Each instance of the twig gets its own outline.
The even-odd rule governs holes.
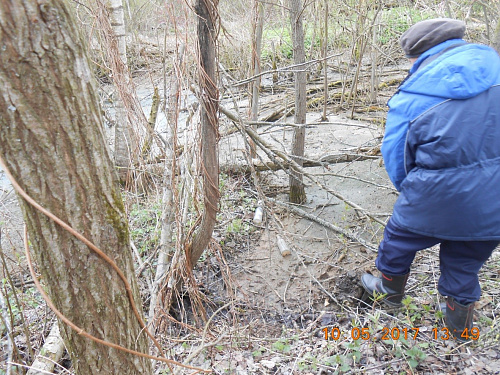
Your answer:
[[[302,63],[290,65],[286,67],[273,70],[264,71],[256,75],[250,77],[244,80],[233,83],[233,86],[236,87],[246,84],[264,75],[277,73],[282,72],[294,72],[295,68],[309,65],[342,55],[342,52],[337,54],[330,55],[323,58],[311,60]]]
[[[240,117],[221,106],[220,107],[221,112],[234,122],[237,127],[242,128],[241,130],[245,131],[260,148],[269,155],[271,153],[283,160],[284,164],[293,170],[313,181],[317,185],[326,191],[347,204],[356,210],[362,213],[382,225],[385,226],[384,222],[371,214],[355,203],[342,196],[341,194],[331,189],[326,186],[312,175],[304,170],[299,164],[284,152],[282,152],[259,136],[254,130],[248,127],[242,126],[242,121]]]
[[[286,208],[292,212],[299,215],[307,218],[342,235],[361,244],[366,248],[372,251],[377,252],[377,246],[363,239],[348,231],[343,229],[320,218],[314,215],[310,214],[299,208],[293,205],[285,203],[275,199],[271,198],[265,198],[268,200],[278,205]]]
[[[214,317],[221,311],[234,303],[233,301],[230,301],[218,309],[212,314],[206,323],[203,331],[201,344],[200,344],[198,348],[185,359],[185,363],[188,363],[193,359],[202,351],[206,348],[212,346],[216,345],[219,342],[225,337],[225,335],[221,335],[215,342],[209,343],[205,345],[205,340],[209,326]]]
[[[340,305],[339,301],[330,293],[326,290],[323,286],[309,271],[302,258],[299,253],[296,252],[297,255],[302,265],[312,280],[318,285],[322,292],[326,294],[329,298],[337,304]]]
[[[4,297],[3,293],[0,289],[0,303],[1,313],[0,317],[7,332],[8,339],[6,341],[7,350],[3,353],[7,353],[7,362],[6,375],[11,375],[11,367],[9,363],[12,361],[15,344],[14,337],[12,333],[12,329],[7,312],[7,308]],[[29,340],[29,336],[27,339]]]
[[[22,364],[14,362],[7,362],[8,365],[14,365],[16,366],[25,368],[29,370],[31,369],[31,366],[29,366]],[[39,370],[39,374],[55,375],[53,374],[55,373],[47,371],[43,370]]]
[[[5,257],[3,250],[1,246],[1,230],[0,232],[0,257],[4,271],[4,276],[8,280],[8,284],[10,284],[12,289],[12,294],[14,298],[16,304],[21,311],[20,315],[22,326],[26,339],[26,343],[29,356],[34,359],[34,352],[31,343],[29,331],[24,314],[25,313],[22,309],[22,305],[20,303],[17,292],[15,288],[17,287],[12,277],[6,262]],[[12,325],[4,324],[8,331],[9,337],[12,341],[13,346],[12,350],[18,355],[18,349],[15,343],[14,338],[12,335]],[[12,315],[11,306],[7,297],[7,305],[9,309]],[[0,299],[3,292],[0,291]],[[22,275],[20,283],[22,285]],[[2,312],[5,311],[2,306]],[[5,291],[5,284],[4,289]],[[4,295],[7,296],[7,294]]]
[[[140,267],[139,266],[141,273],[146,267],[147,265],[148,264],[143,261],[139,252],[133,241],[131,239],[130,244],[134,254],[136,257]],[[153,293],[153,284],[149,277],[146,276],[146,281],[150,290],[150,293]]]
[[[354,180],[368,184],[381,188],[390,190],[395,193],[397,194],[397,190],[394,187],[385,185],[378,184],[374,182],[360,178],[359,177],[340,174],[335,173],[331,172],[327,172],[323,173],[315,173],[315,176],[333,176],[346,179],[350,179]],[[385,216],[385,213],[384,215],[381,216]]]

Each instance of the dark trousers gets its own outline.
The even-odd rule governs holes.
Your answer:
[[[500,241],[453,241],[420,235],[396,226],[390,218],[384,232],[384,237],[379,247],[376,265],[379,271],[393,275],[403,275],[408,273],[417,251],[441,244],[439,253],[441,274],[438,285],[438,290],[442,295],[454,297],[458,303],[466,304],[479,300],[481,292],[478,277],[478,272],[500,242]]]

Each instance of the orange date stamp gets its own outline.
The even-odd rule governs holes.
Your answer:
[[[376,335],[372,333],[368,327],[353,327],[350,329],[345,330],[338,327],[326,327],[321,330],[323,331],[325,340],[331,340],[335,341],[351,339],[356,340],[396,340],[407,339],[415,340],[427,330],[423,330],[417,327],[406,328],[392,327],[393,328],[383,327]],[[480,330],[476,327],[469,329],[465,329],[461,332],[452,332],[447,327],[439,328],[434,328],[430,329],[431,339],[438,340],[449,340],[458,336],[468,341],[471,340],[478,340],[480,335]]]

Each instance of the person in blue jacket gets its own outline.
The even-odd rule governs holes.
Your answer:
[[[367,294],[382,293],[385,305],[393,307],[400,307],[411,266],[417,251],[440,244],[440,277],[437,290],[446,297],[445,321],[450,334],[461,341],[466,341],[472,327],[474,304],[481,297],[478,272],[500,242],[500,58],[497,52],[488,46],[468,43],[463,40],[466,24],[457,20],[442,18],[422,21],[409,28],[400,38],[402,49],[413,64],[407,77],[390,100],[385,132],[381,150],[389,177],[400,193],[386,227],[375,264],[381,275],[377,277],[369,273],[363,275],[361,281]]]

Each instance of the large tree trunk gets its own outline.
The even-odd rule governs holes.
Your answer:
[[[3,42],[0,57],[0,152],[13,176],[30,196],[103,250],[123,271],[131,285],[136,304],[140,302],[130,250],[128,226],[116,174],[105,145],[102,120],[91,72],[78,30],[64,2],[59,0],[13,0],[0,2],[0,38]],[[131,307],[123,281],[108,263],[91,251],[87,246],[21,199],[21,204],[33,248],[33,252],[47,292],[54,304],[67,318],[94,336],[125,347],[148,353],[148,341]],[[150,361],[90,341],[63,324],[61,331],[76,374],[149,374],[152,370]]]
[[[302,20],[303,6],[302,0],[290,0],[290,16],[292,32],[294,64],[303,64],[305,60],[304,33]],[[295,73],[295,118],[294,122],[297,124],[306,124],[306,103],[307,99],[306,90],[306,73],[300,65]],[[292,203],[303,203],[306,199],[305,189],[303,183],[303,176],[299,173],[292,171],[289,181],[290,189],[289,198]],[[299,128],[295,128],[293,137],[291,155],[299,157],[294,159],[300,166],[304,161],[300,158],[304,156],[305,130],[305,126]]]
[[[195,10],[198,17],[199,72],[201,95],[201,133],[202,138],[201,153],[203,177],[204,205],[204,212],[200,226],[196,232],[188,252],[188,260],[190,267],[194,266],[211,240],[213,229],[215,225],[219,201],[219,183],[218,142],[218,119],[219,95],[216,80],[216,49],[218,6],[218,0],[197,0]]]

